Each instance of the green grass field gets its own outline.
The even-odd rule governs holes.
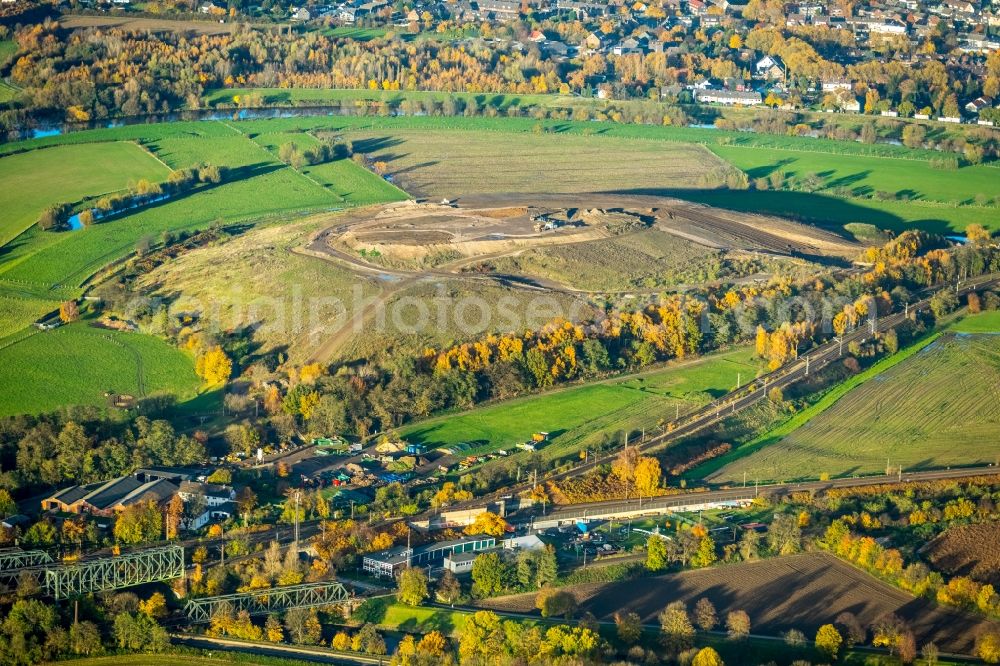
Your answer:
[[[19,92],[17,89],[2,81],[0,81],[0,104],[8,102],[14,99],[18,96]]]
[[[349,161],[338,162],[329,181],[348,183],[344,192],[338,194],[319,182],[277,161],[267,149],[222,123],[179,124],[153,127],[149,132],[147,147],[170,168],[188,167],[205,161],[229,168],[229,179],[219,186],[199,188],[192,193],[77,232],[50,233],[31,228],[4,248],[4,261],[0,268],[0,284],[30,284],[43,293],[56,287],[74,289],[103,266],[134,251],[136,245],[146,239],[155,243],[163,232],[204,228],[215,222],[266,221],[305,212],[365,204],[404,196],[393,187]],[[70,144],[0,158],[0,168],[15,173],[25,159],[24,186],[3,190],[20,208],[30,209],[28,201],[52,189],[45,179],[45,171],[53,166],[46,162],[61,154],[71,167],[86,172],[93,169],[93,155],[130,149],[157,168],[158,179],[164,179],[169,170],[136,146],[125,143],[74,144],[82,133],[63,136]],[[147,175],[135,169],[122,159],[122,182]],[[93,132],[99,138],[115,138],[112,129]],[[51,140],[24,142],[25,146],[53,145]],[[135,136],[134,128],[119,128],[121,137]],[[59,196],[73,196],[73,192],[63,188]],[[29,324],[31,317],[26,313],[21,325]]]
[[[987,311],[975,315],[967,316],[957,322],[950,327],[950,330],[958,333],[979,334],[1000,334],[1000,311]]]
[[[743,478],[776,481],[816,478],[825,473],[835,476],[881,472],[888,464],[910,470],[969,464],[987,464],[1000,462],[993,444],[1000,425],[1000,405],[994,400],[1000,380],[1000,335],[946,334],[891,356],[832,390],[817,402],[779,427],[696,472],[714,482],[734,482]]]
[[[17,51],[17,44],[12,40],[0,40],[0,65],[5,64],[9,58],[13,56]]]
[[[744,382],[755,375],[756,367],[752,359],[752,350],[743,348],[709,356],[630,378],[617,379],[554,391],[540,395],[516,399],[458,414],[442,416],[415,424],[402,430],[400,434],[406,440],[436,446],[470,443],[469,453],[480,453],[503,448],[508,449],[530,438],[532,432],[545,431],[552,435],[552,443],[541,449],[542,456],[553,457],[598,444],[604,436],[618,436],[622,429],[653,429],[660,419],[668,420],[695,407],[706,403],[736,386],[739,373]]]
[[[23,297],[10,295],[0,288],[0,340],[6,337],[24,329],[24,319],[36,320],[46,314],[59,308],[59,301],[49,300],[28,296]]]
[[[407,191],[417,196],[458,198],[475,193],[510,192],[590,192],[665,187],[699,187],[700,177],[724,164],[700,146],[629,140],[613,137],[549,134],[472,133],[452,130],[398,130],[387,132],[349,131],[355,149],[387,163],[389,171]]]
[[[125,188],[129,182],[145,178],[154,181],[165,180],[170,171],[142,148],[130,142],[111,142],[94,144],[62,146],[7,156],[0,159],[0,208],[4,213],[0,220],[0,245],[6,243],[33,224],[42,210],[55,203],[73,203],[82,199]]]
[[[306,165],[300,169],[301,173],[327,189],[342,203],[358,206],[384,202],[404,200],[408,198],[407,193],[394,186],[371,171],[361,168],[350,159],[342,158],[315,165]],[[254,135],[253,140],[277,157],[281,144],[294,143],[299,149],[307,149],[320,143],[309,134],[298,132],[281,132],[277,133]]]
[[[0,393],[0,414],[40,413],[68,405],[83,404],[106,405],[104,393],[109,391],[137,396],[170,393],[177,395],[179,400],[194,397],[199,386],[191,358],[165,341],[139,333],[122,333],[94,328],[84,323],[78,323],[47,332],[40,332],[0,350],[0,385],[17,389]]]
[[[712,146],[713,152],[746,172],[751,179],[765,177],[776,171],[790,178],[800,180],[811,174],[816,175],[823,184],[818,191],[828,194],[840,187],[850,190],[854,196],[866,196],[880,190],[892,193],[911,193],[920,199],[950,204],[972,203],[977,193],[992,198],[1000,195],[1000,172],[994,167],[979,165],[953,170],[933,169],[927,161],[899,158],[878,158],[850,155],[838,155],[833,159],[827,154],[802,150],[762,149],[738,146]],[[983,215],[997,215],[996,209],[989,209]]]
[[[468,187],[464,192],[536,190],[540,174],[555,191],[591,190],[663,194],[741,211],[773,213],[839,228],[853,222],[865,222],[896,231],[915,226],[937,233],[960,233],[971,222],[1000,230],[1000,217],[995,206],[965,205],[981,194],[993,200],[1000,196],[996,167],[971,166],[952,171],[932,169],[929,162],[942,154],[898,146],[681,127],[618,124],[609,122],[537,121],[528,118],[400,117],[317,117],[241,122],[250,131],[271,132],[305,128],[337,129],[361,142],[356,148],[384,159],[401,186],[412,192],[455,197],[458,187]],[[675,144],[701,144],[757,177],[777,168],[802,176],[813,172],[825,180],[825,191],[747,191],[701,188],[698,177],[710,164],[679,153],[665,165],[655,153]],[[332,94],[337,100],[398,99],[400,92],[319,91]],[[905,192],[914,200],[880,200],[859,196],[841,196],[832,190],[841,186],[860,195],[878,191]],[[511,96],[478,96],[501,106],[514,102]],[[541,105],[558,105],[553,96],[542,96]],[[550,153],[548,146],[566,146],[563,153]],[[430,99],[440,99],[440,94],[420,93]],[[604,164],[608,166],[599,174],[590,173]],[[534,134],[539,125],[547,130],[542,135]],[[282,91],[290,95],[308,91]]]
[[[321,32],[325,35],[331,37],[350,39],[356,41],[367,41],[385,36],[388,30],[381,28],[365,28],[353,26],[338,26],[327,28]]]

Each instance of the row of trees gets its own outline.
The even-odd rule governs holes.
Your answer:
[[[1000,58],[986,58],[986,80],[951,72],[940,59],[930,58],[909,66],[892,59],[870,59],[847,69],[822,53],[845,32],[758,26],[741,35],[730,26],[692,31],[679,24],[662,34],[663,43],[677,48],[658,53],[609,56],[597,54],[566,62],[546,56],[531,42],[525,50],[477,39],[461,45],[433,38],[405,43],[394,33],[364,42],[330,37],[319,31],[293,36],[243,28],[233,34],[192,37],[173,33],[134,33],[118,28],[77,32],[61,40],[56,22],[24,27],[15,36],[20,51],[11,73],[34,109],[55,109],[77,122],[119,114],[153,113],[179,107],[200,108],[203,90],[220,87],[361,88],[388,90],[433,90],[508,93],[586,92],[609,75],[616,95],[646,98],[668,86],[707,76],[734,81],[745,79],[754,59],[766,53],[782,56],[788,69],[790,86],[800,94],[821,79],[849,77],[858,83],[854,94],[866,97],[866,111],[876,113],[884,108],[929,109],[946,115],[957,109],[956,89],[971,97],[990,93],[1000,80]],[[500,33],[512,38],[538,27],[572,44],[581,44],[595,25],[562,18],[556,21],[478,29],[482,35]],[[655,123],[684,124],[686,115],[676,107],[670,114],[658,113]],[[445,115],[476,114],[452,99],[441,108]],[[265,101],[252,92],[233,101],[240,106],[260,105]],[[614,33],[611,23],[600,27]]]
[[[3,466],[8,470],[0,476],[0,486],[12,489],[30,486],[52,486],[67,483],[88,483],[120,476],[140,467],[155,465],[185,465],[203,461],[206,457],[205,443],[207,439],[203,434],[179,435],[168,421],[138,417],[130,424],[119,424],[103,419],[103,414],[80,410],[81,421],[65,420],[57,415],[34,417],[25,416],[6,420],[0,426],[0,453],[13,464]]]
[[[152,182],[146,179],[141,179],[124,191],[106,195],[96,200],[92,207],[84,208],[78,215],[79,224],[86,229],[98,221],[123,211],[144,205],[165,196],[176,196],[190,190],[199,184],[218,184],[224,179],[226,171],[224,167],[219,167],[206,163],[198,167],[172,171],[165,183]],[[39,228],[46,231],[58,231],[64,229],[72,214],[72,205],[60,203],[48,207],[43,210],[36,222]]]

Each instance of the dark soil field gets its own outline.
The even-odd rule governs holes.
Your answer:
[[[957,527],[947,530],[927,546],[926,555],[936,569],[952,574],[968,576],[978,581],[1000,587],[1000,530],[994,522]]]
[[[910,623],[919,646],[933,640],[945,652],[971,653],[977,630],[989,621],[968,614],[944,609],[885,584],[830,555],[822,553],[810,553],[750,563],[723,566],[619,583],[586,584],[570,588],[580,602],[580,612],[590,611],[600,620],[611,620],[616,611],[635,611],[645,623],[658,624],[657,616],[668,603],[677,600],[685,601],[691,609],[698,598],[709,597],[723,618],[728,611],[743,610],[750,615],[753,634],[774,635],[795,627],[812,637],[821,624],[833,622],[840,612],[852,611],[866,627],[884,613],[894,612]],[[483,601],[483,606],[506,611],[534,612],[534,595],[526,594]]]

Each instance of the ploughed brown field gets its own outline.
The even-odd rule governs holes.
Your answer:
[[[727,612],[742,609],[750,615],[753,634],[774,636],[793,628],[801,630],[811,637],[821,625],[833,622],[841,612],[853,612],[866,627],[883,613],[895,613],[910,623],[919,645],[932,641],[943,651],[968,654],[972,652],[977,631],[986,625],[997,625],[982,618],[938,606],[924,599],[919,599],[886,584],[825,553],[807,553],[755,562],[721,566],[623,582],[586,584],[569,588],[580,603],[580,613],[590,611],[600,620],[612,620],[616,611],[635,611],[647,624],[658,624],[657,616],[668,603],[678,600],[686,602],[690,610],[699,597],[709,597],[723,618]],[[534,594],[523,594],[482,601],[480,605],[497,610],[534,613]]]
[[[994,522],[956,527],[947,530],[927,546],[927,556],[935,568],[950,574],[968,576],[978,581],[1000,586],[1000,532]]]

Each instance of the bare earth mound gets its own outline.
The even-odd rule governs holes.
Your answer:
[[[968,576],[978,581],[1000,587],[1000,530],[995,523],[983,523],[952,528],[946,531],[929,544],[925,553],[936,568],[950,574]]]
[[[708,597],[723,617],[727,612],[742,609],[750,615],[754,634],[773,635],[795,627],[811,637],[822,624],[833,622],[839,614],[846,611],[854,613],[863,625],[868,626],[880,615],[891,612],[898,614],[910,623],[919,645],[933,640],[943,651],[969,654],[973,648],[974,637],[980,627],[995,624],[981,618],[940,608],[925,600],[915,598],[874,578],[827,554],[809,553],[794,556],[685,572],[618,583],[585,584],[569,588],[580,602],[580,612],[590,611],[600,620],[611,620],[616,611],[635,611],[645,623],[658,624],[657,616],[671,601],[682,600],[691,607],[699,597]],[[507,611],[534,613],[534,594],[524,594],[483,601],[481,606]]]

